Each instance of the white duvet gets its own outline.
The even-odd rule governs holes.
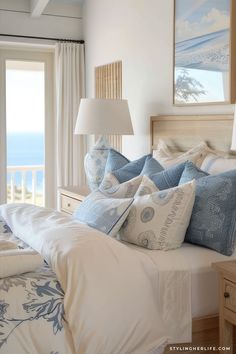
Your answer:
[[[191,340],[191,312],[190,273],[185,270],[172,271],[161,273],[151,259],[145,254],[129,247],[97,231],[79,223],[60,213],[30,205],[9,204],[0,207],[0,213],[12,230],[14,234],[28,244],[43,256],[55,272],[65,294],[64,301],[65,313],[68,326],[68,340],[74,353],[83,354],[129,354],[162,353],[164,342],[187,342]]]

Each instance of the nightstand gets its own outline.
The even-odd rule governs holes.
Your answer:
[[[63,187],[59,188],[59,199],[60,197],[59,206],[59,210],[63,212],[68,214],[72,214],[90,192],[87,186],[82,187],[80,188],[70,186],[72,187]]]
[[[218,273],[219,277],[219,314],[220,342],[220,346],[225,347],[230,347],[231,349],[226,351],[222,351],[222,353],[226,353],[233,354],[233,338],[234,326],[236,326],[236,260],[232,261],[228,261],[213,263],[212,266]]]

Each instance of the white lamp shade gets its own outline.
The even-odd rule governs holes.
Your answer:
[[[133,135],[133,129],[127,100],[115,99],[81,99],[77,120],[74,133],[88,135],[86,134],[107,135],[111,134],[122,135]]]
[[[233,128],[232,139],[231,146],[231,150],[236,150],[236,107],[235,105],[235,110],[234,119]]]

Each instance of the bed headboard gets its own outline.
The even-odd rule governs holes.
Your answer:
[[[155,149],[160,138],[166,141],[171,148],[186,151],[202,141],[206,141],[211,148],[212,148],[230,153],[230,147],[232,134],[233,120],[233,115],[187,115],[182,116],[157,116],[151,117],[151,150]]]

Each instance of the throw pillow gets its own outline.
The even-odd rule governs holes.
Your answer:
[[[183,172],[179,181],[179,185],[181,185],[190,181],[194,179],[198,179],[204,177],[208,175],[209,174],[205,172],[200,169],[191,162],[187,161],[189,162],[186,162]]]
[[[190,161],[200,167],[204,158],[210,150],[206,143],[202,142],[196,146],[186,152],[175,151],[175,152],[171,151],[171,150],[163,140],[160,140],[156,150],[153,151],[153,157],[158,160],[159,163],[165,168],[167,168],[176,164],[182,163],[183,162]]]
[[[119,233],[122,240],[150,249],[160,249],[165,250],[174,249],[180,247],[184,239],[191,215],[195,197],[195,183],[194,181],[187,184],[170,189],[135,198],[129,214]]]
[[[216,174],[226,172],[230,170],[236,169],[236,158],[227,158],[214,154],[208,154],[204,159],[201,166],[201,169],[206,172],[210,174]]]
[[[126,219],[133,201],[133,198],[109,198],[99,191],[95,191],[88,196],[75,211],[72,217],[82,223],[84,223],[91,227],[100,231],[113,237],[117,234],[120,228]]]
[[[180,179],[185,167],[185,163],[181,163],[181,164],[176,165],[169,168],[158,173],[149,176],[151,180],[155,183],[159,190],[162,190],[174,187],[178,185]]]
[[[221,174],[207,176],[197,179],[196,180],[196,197],[193,209],[191,220],[186,234],[185,241],[212,249],[229,257],[234,251],[234,247],[236,236],[236,170],[232,170]],[[192,166],[189,180],[191,180],[193,176],[193,166]],[[195,172],[195,178],[200,175],[197,169]],[[187,174],[185,170],[185,183],[187,180]]]

